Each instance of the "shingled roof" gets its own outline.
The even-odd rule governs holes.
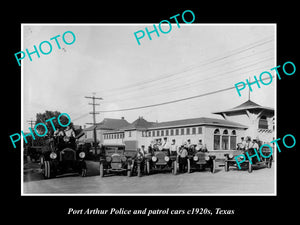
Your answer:
[[[94,126],[94,125],[83,130],[88,131],[90,131],[94,129],[96,125],[96,129],[99,130],[103,129],[104,130],[117,130],[125,127],[129,125],[128,121],[122,118],[123,119],[106,118],[104,118],[102,122],[98,123]]]
[[[224,111],[212,112],[214,114],[219,114],[231,112],[235,112],[240,111],[254,109],[261,109],[265,110],[274,111],[274,108],[262,106],[250,100],[247,101],[231,109],[225,110]]]
[[[129,130],[136,129],[140,130],[142,129],[146,129],[150,127],[154,124],[155,124],[154,122],[150,122],[146,120],[142,117],[140,117],[137,119],[129,125],[123,128],[125,130]]]

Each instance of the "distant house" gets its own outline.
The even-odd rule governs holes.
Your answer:
[[[98,123],[94,126],[94,125],[84,129],[83,130],[84,135],[83,135],[77,140],[80,142],[90,143],[94,142],[94,138],[93,133],[95,128],[96,128],[96,132],[97,140],[99,143],[103,143],[103,133],[106,131],[118,130],[119,129],[129,125],[129,123],[122,117],[121,119],[105,118],[102,122]]]

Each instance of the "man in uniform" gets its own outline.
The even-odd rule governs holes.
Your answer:
[[[174,155],[176,156],[177,155],[177,151],[178,151],[176,143],[175,144],[176,140],[174,139],[173,139],[171,144],[170,147],[170,154],[171,156]]]
[[[183,146],[181,146],[178,151],[179,159],[179,172],[183,172],[185,167],[186,167],[187,163],[187,159],[188,153],[187,148]]]
[[[164,141],[162,145],[162,150],[169,152],[167,153],[170,154],[170,145],[167,139],[167,137],[164,137]]]

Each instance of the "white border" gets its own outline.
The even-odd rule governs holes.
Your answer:
[[[214,194],[206,194],[202,193],[196,194],[185,194],[151,193],[144,194],[112,193],[86,193],[80,194],[56,193],[42,194],[24,193],[24,189],[23,185],[24,179],[24,173],[23,169],[24,163],[23,156],[24,152],[23,145],[23,138],[21,138],[21,196],[277,196],[277,151],[275,151],[276,147],[273,149],[274,159],[274,164],[273,162],[275,172],[274,179],[274,193],[266,194],[253,193],[247,194],[218,193]],[[21,51],[24,47],[23,42],[24,37],[23,32],[23,25],[38,26],[123,26],[148,25],[153,23],[131,23],[127,24],[111,23],[67,23],[69,24],[63,23],[21,23]],[[274,66],[277,66],[277,23],[228,23],[224,24],[216,23],[205,23],[201,24],[197,23],[193,23],[191,24],[180,24],[180,26],[193,26],[197,25],[204,26],[242,26],[246,25],[259,26],[275,26],[274,33],[274,47],[275,53],[274,62]],[[23,123],[23,114],[24,110],[23,95],[24,88],[23,87],[24,78],[23,77],[23,66],[21,61],[21,130],[24,130]],[[275,115],[275,139],[277,139],[277,79],[275,79]]]

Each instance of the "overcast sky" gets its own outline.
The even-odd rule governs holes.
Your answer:
[[[153,24],[132,24],[122,25],[104,24],[93,25],[87,24],[73,25],[63,25],[23,24],[23,50],[33,51],[33,44],[38,47],[39,43],[57,35],[61,35],[67,31],[72,31],[76,36],[76,41],[71,45],[64,44],[62,40],[58,39],[62,48],[58,50],[55,42],[51,41],[53,49],[49,55],[41,55],[38,59],[36,55],[32,55],[32,63],[27,57],[22,61],[23,87],[23,129],[30,127],[26,120],[35,119],[36,113],[41,113],[47,110],[55,110],[69,114],[74,124],[83,125],[88,122],[92,122],[90,99],[83,96],[92,96],[94,92],[97,97],[104,97],[96,109],[100,111],[105,111],[144,106],[185,98],[234,86],[234,84],[259,74],[263,71],[268,71],[275,66],[275,25],[240,25],[195,24],[183,25],[179,28],[174,23],[170,34],[161,34],[158,38],[154,32],[150,41],[147,36],[140,40],[141,45],[137,44],[133,33],[146,27],[152,29]],[[120,118],[124,116],[130,123],[141,116],[150,121],[167,121],[179,119],[202,117],[202,116],[220,118],[210,112],[228,109],[237,106],[248,99],[248,90],[241,91],[243,97],[239,97],[235,89],[189,100],[161,106],[129,111],[109,112],[97,114],[97,123],[104,118]],[[251,100],[264,106],[275,107],[275,80],[271,85],[263,86],[259,89],[255,86],[251,96]]]

